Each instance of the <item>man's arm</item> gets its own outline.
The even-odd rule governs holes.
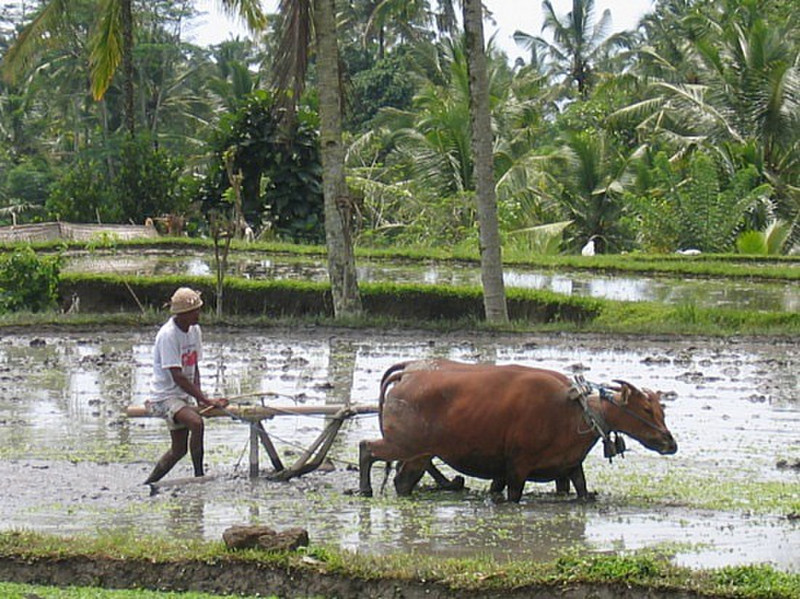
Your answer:
[[[210,399],[202,392],[200,385],[200,376],[198,367],[195,368],[195,372],[194,381],[190,381],[183,373],[181,367],[171,367],[169,370],[175,383],[184,391],[196,399],[199,406],[208,406],[225,407],[230,403],[224,398]]]
[[[209,404],[209,400],[205,396],[200,387],[197,374],[195,377],[195,381],[190,381],[183,373],[181,367],[170,367],[169,370],[173,380],[180,388],[188,394],[196,399],[199,405],[204,406]]]
[[[199,367],[195,369],[195,381],[190,381],[183,373],[180,367],[171,367],[169,369],[175,383],[184,391],[196,399],[199,406],[205,406],[226,407],[229,403],[226,398],[208,399],[202,391],[200,385]]]

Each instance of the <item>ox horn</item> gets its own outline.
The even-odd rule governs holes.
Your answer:
[[[626,404],[630,396],[634,393],[641,393],[638,388],[634,385],[623,380],[618,379],[614,379],[613,382],[617,383],[621,386],[620,390],[621,394],[620,404]]]

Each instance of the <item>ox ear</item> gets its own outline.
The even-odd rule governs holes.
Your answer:
[[[632,395],[641,393],[635,386],[623,380],[616,379],[612,382],[618,383],[620,386],[620,398],[619,403],[623,405],[627,404],[628,400]]]

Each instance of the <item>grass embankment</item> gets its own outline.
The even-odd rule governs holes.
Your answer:
[[[800,330],[800,317],[797,313],[705,308],[689,301],[676,306],[654,302],[626,302],[565,295],[541,290],[510,288],[506,290],[511,323],[499,328],[484,323],[481,288],[418,284],[362,283],[360,289],[364,305],[364,316],[335,322],[345,326],[402,327],[479,330],[488,329],[519,331],[550,330],[621,334],[762,335],[796,335]],[[705,277],[790,283],[800,278],[800,257],[754,257],[734,255],[705,255],[697,256],[628,254],[595,256],[508,256],[506,265],[517,265],[561,273],[572,270],[589,270],[605,274],[622,273],[658,274],[668,277]],[[301,319],[307,322],[334,323],[329,284],[304,281],[246,280],[229,276],[226,280],[224,319],[242,320]],[[60,295],[66,299],[77,293],[81,298],[81,311],[92,313],[138,312],[158,309],[176,286],[187,284],[200,288],[208,299],[214,298],[214,277],[127,277],[81,273],[61,273]],[[191,238],[163,238],[155,240],[103,241],[94,244],[54,242],[32,244],[37,251],[87,250],[95,253],[149,249],[214,251],[211,240]],[[372,249],[357,248],[358,259],[415,261],[421,264],[452,261],[479,263],[476,250],[413,248]],[[296,257],[325,256],[325,247],[275,243],[248,243],[233,241],[232,254],[243,251]],[[0,251],[22,246],[6,243]],[[58,317],[58,323],[72,322]]]
[[[675,254],[613,254],[592,256],[520,254],[511,252],[504,256],[504,265],[535,268],[550,271],[586,270],[610,273],[662,274],[667,276],[752,279],[760,281],[773,280],[800,281],[800,256],[759,256],[735,254],[702,254],[698,256],[686,256]],[[126,240],[102,240],[95,243],[60,241],[25,243],[0,243],[0,252],[29,246],[38,251],[69,251],[84,250],[95,251],[134,250],[138,248],[177,250],[190,248],[212,252],[214,245],[210,239],[179,237],[163,237],[156,239]],[[374,248],[356,247],[356,259],[461,262],[479,265],[480,258],[476,248]],[[323,246],[270,242],[249,243],[233,240],[230,252],[260,252],[268,254],[316,257],[325,256],[328,250]]]
[[[653,302],[629,302],[564,295],[548,291],[516,288],[506,289],[511,323],[497,328],[483,322],[483,301],[481,288],[418,284],[362,283],[360,289],[364,306],[364,316],[335,322],[344,326],[405,327],[478,330],[483,329],[519,331],[551,330],[619,334],[743,335],[797,335],[800,330],[800,314],[791,311],[779,312],[702,307],[691,301],[676,305]],[[667,277],[705,277],[766,282],[792,283],[800,278],[800,256],[756,257],[733,255],[707,255],[695,256],[630,254],[594,256],[511,256],[505,263],[561,273],[571,270],[588,270],[604,273],[658,274]],[[224,319],[242,320],[301,319],[307,322],[334,322],[329,284],[290,280],[247,280],[230,276],[226,278]],[[145,277],[62,273],[59,289],[62,298],[81,297],[81,312],[98,313],[146,312],[158,309],[177,285],[191,285],[204,291],[206,298],[215,298],[214,277]],[[138,248],[212,251],[213,243],[206,239],[164,238],[155,240],[85,243],[48,242],[31,245],[38,251],[86,250],[96,252],[132,251]],[[477,264],[475,251],[427,249],[357,249],[359,259],[399,259],[429,263],[433,261],[468,261]],[[297,257],[325,255],[325,247],[286,244],[233,242],[233,253],[244,251]],[[10,251],[20,244],[0,244],[0,251]],[[76,320],[52,316],[62,325]]]
[[[65,560],[76,559],[125,563],[138,562],[152,569],[158,565],[192,563],[224,568],[243,563],[281,573],[290,578],[299,575],[346,578],[360,582],[387,580],[396,585],[407,583],[439,585],[456,593],[471,591],[495,595],[527,589],[550,589],[555,592],[580,585],[605,585],[629,588],[653,589],[666,593],[689,593],[698,596],[781,599],[800,596],[800,575],[780,572],[766,566],[747,566],[698,571],[672,565],[666,559],[655,554],[641,554],[631,557],[569,554],[549,563],[523,562],[499,563],[491,560],[471,559],[436,559],[413,555],[371,557],[334,549],[311,547],[297,553],[268,554],[254,549],[232,553],[220,542],[177,542],[158,539],[125,537],[61,538],[26,532],[0,532],[0,560],[14,560],[32,564],[43,561],[53,561],[53,568]],[[137,580],[131,580],[130,588],[141,587]],[[84,597],[88,596],[59,594],[58,597]],[[95,594],[89,596],[110,597],[117,595]],[[132,595],[138,599],[149,595]]]
[[[408,327],[452,330],[561,331],[620,334],[747,335],[778,335],[793,336],[800,333],[800,313],[706,308],[691,304],[670,305],[651,302],[628,302],[563,295],[548,291],[515,288],[506,290],[511,323],[494,327],[483,321],[483,301],[481,288],[418,284],[366,283],[360,286],[364,310],[363,317],[334,320],[329,284],[300,281],[260,281],[229,277],[226,281],[224,310],[220,322],[268,323],[277,319],[300,319],[306,322],[357,327]],[[157,311],[178,285],[190,285],[201,290],[211,306],[215,295],[213,277],[178,276],[128,277],[69,273],[61,276],[60,291],[62,297],[81,296],[81,312],[93,314],[118,314],[124,322],[144,306],[144,315],[150,310]],[[87,316],[73,317],[54,314],[50,317],[61,325],[71,322],[85,323]]]
[[[118,590],[81,586],[60,587],[15,583],[8,583],[0,582],[0,597],[7,599],[274,599],[279,599],[275,596],[266,596],[216,595],[207,593],[191,592],[140,590]]]

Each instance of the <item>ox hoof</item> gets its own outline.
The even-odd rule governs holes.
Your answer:
[[[584,495],[578,496],[575,501],[582,503],[591,503],[596,501],[597,497],[597,492],[589,492]]]
[[[373,497],[373,490],[371,489],[360,489],[358,492],[359,495],[363,497],[367,497],[369,498]]]

